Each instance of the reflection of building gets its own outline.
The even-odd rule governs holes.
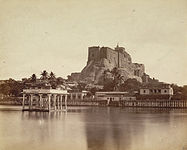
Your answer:
[[[44,111],[59,110],[63,110],[63,101],[65,101],[65,105],[67,108],[67,94],[68,94],[66,90],[58,89],[45,88],[41,88],[41,89],[36,88],[34,89],[24,89],[23,92],[23,101],[22,103],[23,109],[21,110],[26,111],[24,110],[33,111]],[[25,105],[27,101],[28,104],[27,109]]]
[[[131,149],[132,146],[135,147],[135,145],[137,150],[139,146],[136,146],[137,142],[137,141],[133,139],[137,139],[142,142],[144,141],[144,137],[142,137],[142,133],[144,132],[144,122],[139,120],[142,119],[146,119],[141,117],[136,117],[139,115],[133,112],[129,112],[128,109],[108,108],[100,108],[94,107],[96,108],[91,108],[84,110],[88,112],[84,113],[85,130],[87,141],[88,150],[127,150]],[[135,121],[134,119],[135,116]]]
[[[173,88],[168,84],[159,84],[157,85],[147,85],[141,88],[140,91],[140,98],[147,99],[158,99],[156,98],[160,99],[164,98],[164,99],[168,98],[167,99],[172,97],[173,95]]]
[[[127,92],[96,92],[95,95],[96,99],[99,100],[115,101],[126,100],[136,100],[136,97],[131,94]]]

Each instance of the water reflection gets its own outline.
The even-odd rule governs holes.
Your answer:
[[[84,130],[83,122],[82,124],[81,114],[77,113],[73,115],[70,111],[69,114],[65,112],[50,112],[52,113],[44,112],[23,112],[22,114],[21,121],[24,123],[21,127],[21,132],[20,134],[25,136],[27,139],[28,137],[27,142],[32,145],[30,148],[27,147],[26,149],[42,149],[40,150],[53,149],[57,150],[64,149],[72,150],[75,149],[82,150],[86,149],[85,137]],[[75,142],[75,140],[79,141],[79,143]]]
[[[123,111],[120,111],[120,109],[117,110],[112,108],[107,108],[109,109],[103,109],[103,110],[96,113],[93,113],[90,117],[90,114],[85,113],[85,128],[87,140],[88,149],[91,150],[98,150],[96,149],[105,150],[111,150],[130,149],[132,138],[132,132],[136,133],[137,137],[138,136],[144,131],[144,126],[142,125],[136,127],[136,125],[131,123],[130,120],[133,121],[133,117],[128,114],[123,114]],[[138,129],[134,131],[132,129]]]
[[[32,112],[10,111],[5,111],[4,106],[2,111],[0,105],[0,128],[1,132],[0,139],[1,144],[0,149],[13,150],[23,149],[32,150],[32,149],[39,150],[53,150],[51,149],[60,150],[104,150],[158,150],[170,150],[181,149],[187,145],[186,140],[187,142],[187,110],[167,109],[124,108],[88,107],[69,107],[68,113],[62,112],[54,112],[50,113],[46,112]],[[11,109],[15,111],[15,108]]]
[[[20,134],[24,135],[24,133],[28,131],[28,134],[30,134],[32,140],[38,138],[40,142],[49,142],[49,138],[50,139],[57,136],[55,134],[58,132],[59,135],[63,137],[64,136],[61,131],[63,130],[60,128],[64,128],[65,119],[66,117],[66,113],[60,112],[50,112],[52,113],[44,112],[24,112],[23,111],[21,120],[24,122],[23,126],[21,127],[22,131],[22,133]],[[26,129],[25,126],[30,127],[31,124],[31,127],[33,123],[33,128],[31,129]],[[37,132],[32,132],[32,129],[35,128],[35,129],[33,130]],[[55,131],[56,129],[57,131]],[[26,124],[27,123],[29,124]]]
[[[186,115],[183,114],[187,111],[186,110],[180,111],[182,110],[162,109],[140,109],[128,108],[130,109],[110,108],[101,110],[101,108],[94,108],[94,113],[90,114],[85,112],[85,131],[86,133],[88,150],[98,150],[96,149],[105,150],[124,150],[126,149],[131,150],[143,149],[150,149],[154,150],[161,149],[167,150],[168,149],[182,148],[185,144],[185,140],[187,139],[187,135],[184,134],[184,131],[187,131],[187,128],[183,126],[184,120],[187,121]],[[173,143],[176,138],[173,136],[177,133],[174,132],[178,132],[178,137],[180,137],[178,141]],[[181,115],[177,115],[179,118],[175,116],[178,112]],[[154,145],[154,148],[151,146]],[[182,128],[180,128],[182,124]],[[182,132],[179,130],[183,130]],[[99,109],[99,111],[96,110]]]

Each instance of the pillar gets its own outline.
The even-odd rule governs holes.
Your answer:
[[[52,95],[55,96],[53,98],[54,106],[54,110],[56,110],[56,105],[57,95],[56,94]]]
[[[51,108],[51,94],[48,94],[48,109],[50,112]]]
[[[38,107],[36,108],[40,108],[40,101],[38,96],[36,100],[37,104],[36,106]]]
[[[58,109],[62,110],[62,103],[63,95],[60,95],[60,108]]]
[[[56,101],[56,109],[58,110],[59,109],[58,104],[59,106],[59,102],[58,99],[59,101],[59,96],[57,94]]]
[[[43,94],[39,94],[39,102],[40,106],[39,106],[41,110],[43,104],[42,100],[43,102],[42,95]]]
[[[31,98],[29,94],[28,97],[28,103],[29,109],[30,111],[31,103]]]
[[[60,107],[61,103],[61,95],[59,95],[59,101],[58,108],[60,111],[61,105]]]
[[[23,97],[22,106],[23,111],[25,107],[25,94],[23,94]]]
[[[57,109],[60,110],[60,94],[57,99]]]
[[[30,108],[32,111],[33,107],[33,94],[30,94]]]
[[[67,111],[67,95],[65,95],[65,108]]]

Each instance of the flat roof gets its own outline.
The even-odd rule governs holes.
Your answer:
[[[23,93],[28,94],[64,94],[64,95],[68,94],[67,90],[52,89],[23,89]]]
[[[127,94],[129,92],[118,92],[113,91],[109,92],[96,92],[96,94]]]

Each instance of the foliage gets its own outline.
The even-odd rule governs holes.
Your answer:
[[[51,87],[55,89],[57,86],[56,77],[54,73],[52,72],[51,72],[48,78],[48,82],[50,83]]]
[[[114,91],[115,87],[115,84],[113,80],[109,80],[104,83],[103,91]]]
[[[0,94],[2,94],[8,96],[21,96],[21,93],[23,89],[28,88],[36,84],[37,85],[44,83],[48,83],[53,87],[51,88],[55,88],[59,85],[65,85],[65,81],[64,79],[60,77],[56,77],[54,73],[52,71],[48,76],[48,73],[45,69],[41,74],[41,78],[39,79],[38,80],[36,74],[32,74],[31,78],[26,78],[25,77],[23,81],[17,81],[12,79],[6,80],[2,83],[0,85]],[[104,84],[103,91],[125,91],[130,92],[137,91],[141,88],[142,84],[135,79],[129,79],[125,81],[123,80],[123,76],[121,76],[119,70],[115,68],[111,71],[108,70],[104,71],[104,75],[107,73],[111,73],[113,77],[114,78],[107,79],[107,77],[104,81]],[[171,88],[172,87],[174,91],[174,95],[177,97],[182,97],[182,99],[186,99],[187,101],[187,85],[182,87],[175,84],[171,84]],[[79,82],[77,86],[73,88],[80,91],[85,90],[89,90],[85,88],[87,84],[84,82]],[[99,89],[95,87],[89,89],[90,93],[88,94],[93,95],[94,95],[96,91],[99,91]]]
[[[10,79],[7,81],[6,82],[6,83],[1,84],[0,87],[0,93],[7,96],[20,96],[22,91],[24,87],[24,84],[20,82]]]
[[[47,80],[48,78],[48,73],[45,69],[41,74],[41,79],[43,80]]]
[[[32,87],[33,85],[37,86],[41,86],[47,83],[47,84],[49,83],[50,84],[52,88],[56,88],[58,85],[62,85],[64,83],[64,79],[60,77],[56,78],[55,74],[52,71],[49,76],[48,73],[45,69],[41,74],[41,78],[39,79],[38,80],[36,74],[31,74],[33,75],[29,78],[24,78],[24,80],[22,81],[17,81],[12,79],[6,80],[5,79],[4,83],[0,84],[0,94],[8,96],[21,96],[21,91],[22,93],[23,89]]]
[[[83,82],[79,82],[77,86],[77,89],[81,91],[84,90],[86,90],[86,88],[85,88],[87,84]]]
[[[123,78],[124,78],[120,73],[118,69],[119,68],[114,67],[111,71],[107,70],[105,70],[103,74],[104,76],[104,91],[119,91],[120,86],[124,80]],[[111,80],[105,78],[107,72],[111,73],[113,77],[113,80],[109,79]]]
[[[186,85],[182,87],[182,98],[186,100],[187,100],[187,85]]]
[[[52,72],[51,72],[49,76],[49,80],[55,80],[56,78],[55,74]]]
[[[31,78],[31,82],[34,83],[36,82],[37,78],[35,74],[32,74]]]
[[[59,78],[56,78],[56,81],[57,85],[61,85],[64,84],[65,80],[61,77],[57,77]]]
[[[141,88],[142,84],[138,81],[135,79],[128,79],[122,84],[121,84],[119,88],[120,88],[120,91],[125,91],[130,92],[137,91]]]

